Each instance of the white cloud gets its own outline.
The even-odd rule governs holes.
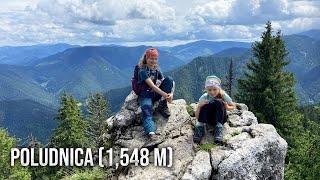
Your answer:
[[[320,1],[295,1],[297,2],[292,2],[290,10],[290,13],[297,17],[301,16],[304,17],[320,17]]]
[[[39,11],[45,13],[54,18],[58,21],[62,19],[63,20],[67,19],[74,21],[86,21],[97,24],[110,25],[114,25],[117,20],[132,19],[147,19],[164,20],[173,19],[175,16],[175,12],[173,8],[167,6],[159,0],[155,0],[151,1],[147,0],[99,0],[95,1],[91,0],[42,0],[37,6],[34,10]]]
[[[10,11],[12,12],[17,11],[21,11],[25,9],[25,8],[29,6],[32,7],[32,6],[37,4],[40,0],[22,0],[24,1],[18,0],[9,0],[7,1],[1,1],[0,4],[1,4],[0,8],[0,12],[6,12]]]
[[[207,23],[211,23],[223,22],[227,19],[228,19],[232,10],[232,7],[235,1],[233,0],[228,1],[222,0],[217,0],[219,1],[214,1],[207,3],[203,5],[199,5],[192,9],[190,13],[187,17],[192,20],[198,24],[203,25]]]
[[[318,24],[320,23],[319,15],[320,1],[300,1],[278,0],[249,0],[245,2],[242,0],[218,0],[205,2],[195,7],[190,9],[186,19],[192,24],[193,32],[194,34],[190,37],[197,38],[252,38],[259,37],[264,28],[264,24],[269,20],[273,22],[275,29],[280,29],[286,33],[295,33],[314,28],[319,28]]]
[[[100,38],[104,37],[104,33],[99,31],[96,31],[92,34],[95,36],[99,38]]]
[[[313,13],[308,14],[308,17],[315,17],[317,8],[314,4],[305,2],[290,2],[287,0],[249,0],[245,2],[242,0],[219,0],[215,1],[211,1],[203,4],[201,4],[190,10],[190,14],[187,18],[194,23],[202,25],[211,24],[233,24],[237,25],[246,24],[251,24],[264,23],[268,20],[286,20],[291,19],[303,13],[306,15],[305,11],[311,10]]]
[[[0,45],[6,45],[66,42],[76,44],[101,44],[121,42],[168,41],[181,41],[199,39],[254,39],[260,36],[266,21],[271,20],[276,29],[280,29],[285,33],[292,33],[320,27],[320,1],[263,0],[158,0],[46,0],[0,1]]]
[[[300,17],[302,18],[296,18],[292,20],[272,22],[274,27],[276,26],[277,24],[276,29],[280,29],[284,34],[291,34],[316,28],[319,28],[320,26],[320,18],[306,18]]]

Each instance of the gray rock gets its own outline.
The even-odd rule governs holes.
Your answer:
[[[236,103],[236,107],[238,110],[247,111],[248,111],[248,106],[242,103]]]
[[[197,152],[191,164],[188,166],[186,171],[182,179],[197,179],[201,180],[206,179],[210,179],[211,174],[212,170],[212,167],[210,163],[210,156],[208,152],[200,151],[198,152]]]
[[[251,130],[253,134],[255,134],[253,138],[249,137],[245,137],[241,138],[243,142],[238,148],[219,164],[218,169],[217,175],[218,179],[283,179],[284,167],[284,162],[287,149],[287,145],[286,141],[279,136],[276,132],[275,128],[271,125],[263,124],[259,124],[253,126]]]
[[[251,138],[250,134],[246,132],[243,132],[239,134],[232,137],[226,142],[227,146],[233,149],[237,149],[242,147],[246,142],[245,141]]]
[[[106,124],[107,123],[109,129],[112,129],[113,128],[114,116],[112,116],[106,120]]]
[[[254,124],[258,124],[257,118],[255,116],[252,112],[245,110],[243,111],[242,111],[240,116],[236,114],[229,114],[229,120],[228,120],[231,127],[245,126],[249,126]]]
[[[134,124],[141,124],[141,114],[142,112],[138,102],[138,97],[132,90],[129,95],[126,97],[125,101],[122,106],[119,112],[107,120],[108,125],[111,126],[115,126],[115,128],[124,128],[130,126]],[[153,108],[156,109],[158,105],[156,102]]]
[[[193,142],[194,126],[197,120],[189,116],[186,109],[186,102],[183,100],[175,100],[173,103],[168,105],[172,115],[167,120],[155,112],[154,119],[157,125],[157,132],[164,141],[157,146],[159,148],[173,147],[173,167],[155,167],[151,159],[151,164],[145,167],[130,165],[125,170],[117,169],[117,178],[120,179],[283,179],[284,171],[284,160],[287,150],[287,144],[285,140],[280,137],[276,130],[272,125],[264,124],[258,124],[258,120],[252,112],[248,111],[248,107],[244,104],[236,103],[236,109],[232,111],[228,111],[228,119],[224,126],[223,134],[224,138],[224,146],[214,146],[209,152],[199,151],[195,150]],[[107,122],[113,133],[114,140],[115,162],[119,161],[119,154],[120,148],[125,147],[130,149],[142,147],[146,140],[143,129],[141,125],[141,110],[138,106],[137,98],[134,93],[130,93],[120,110],[116,115],[108,119]],[[202,143],[213,143],[213,127],[208,126],[205,137],[202,139]],[[107,138],[111,136],[106,134],[102,137]],[[190,105],[195,109],[197,104]],[[152,151],[150,157],[153,158]]]
[[[114,116],[113,125],[117,127],[125,127],[130,125],[133,124],[136,119],[136,115],[135,112],[124,108],[122,109],[121,110],[121,111]]]
[[[226,149],[220,146],[219,146],[212,148],[210,153],[211,157],[211,164],[214,171],[217,171],[218,167],[219,163],[220,164],[227,154],[226,153]]]
[[[241,126],[247,123],[245,122],[243,122],[240,116],[239,116],[235,114],[230,114],[228,117],[228,121],[230,126],[233,127]]]
[[[245,111],[242,112],[241,117],[246,124],[245,124],[246,126],[258,124],[257,118],[256,118],[254,114],[250,111],[245,110]]]

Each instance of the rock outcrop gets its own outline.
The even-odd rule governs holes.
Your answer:
[[[157,132],[163,140],[157,147],[173,147],[173,167],[156,167],[152,163],[145,167],[131,165],[125,168],[118,168],[117,170],[119,179],[283,179],[284,171],[284,161],[287,149],[287,144],[285,140],[281,138],[272,125],[266,124],[259,124],[253,113],[249,111],[247,106],[243,104],[237,104],[237,109],[228,112],[228,119],[224,126],[224,146],[211,145],[209,149],[202,150],[201,146],[195,147],[193,140],[194,126],[197,120],[188,114],[186,101],[181,100],[175,100],[169,106],[172,115],[167,119],[156,113],[154,115],[157,126]],[[119,151],[120,148],[125,147],[130,149],[142,147],[146,141],[141,124],[141,110],[138,106],[137,98],[134,93],[130,93],[120,111],[114,116],[107,120],[108,124],[113,130],[115,152]],[[213,144],[213,127],[207,127],[205,136],[201,144]],[[194,109],[196,104],[191,104]]]

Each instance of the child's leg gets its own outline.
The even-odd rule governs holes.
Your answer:
[[[141,98],[140,100],[140,104],[142,112],[143,128],[144,126],[145,135],[154,134],[156,130],[156,125],[154,121],[153,120],[153,107],[152,98]]]
[[[170,76],[169,76],[165,78],[162,82],[159,88],[163,91],[167,93],[171,93],[173,90],[174,81],[173,80]],[[156,93],[154,100],[155,101],[156,101],[160,100],[162,96]]]
[[[168,118],[171,114],[168,108],[167,102],[166,99],[162,98],[162,96],[156,93],[154,98],[153,101],[158,101],[160,100],[158,108],[158,111],[163,117]],[[170,77],[166,77],[162,82],[159,88],[164,91],[164,92],[169,93],[173,92],[173,88],[174,84],[173,79]]]
[[[215,100],[211,103],[214,105],[215,113],[214,112],[215,116],[215,123],[219,123],[223,124],[225,119],[226,114],[226,110],[224,104],[222,100]]]
[[[200,143],[202,138],[204,134],[204,129],[206,124],[201,122],[197,122],[195,126],[194,137],[193,136],[194,143],[198,144]]]
[[[215,119],[214,121],[215,115],[215,105],[211,103],[204,105],[200,110],[199,115],[199,117],[198,121],[204,123],[210,124],[211,125],[215,125]]]
[[[222,143],[223,137],[222,133],[223,129],[223,124],[225,120],[226,112],[226,110],[224,104],[222,100],[216,100],[213,102],[215,109],[214,107],[215,117],[215,124],[216,122],[214,135],[215,137],[215,142],[218,143]]]
[[[223,128],[223,124],[225,120],[226,112],[224,104],[222,100],[214,100],[214,101],[207,104],[202,107],[199,114],[199,122],[207,123],[214,126],[215,128],[214,138],[216,143],[221,143],[223,139],[222,132]]]
[[[194,141],[195,143],[199,144],[204,134],[204,131],[206,124],[213,121],[212,117],[214,117],[210,114],[212,114],[214,108],[212,104],[206,104],[200,109],[198,121],[196,125],[195,124]]]

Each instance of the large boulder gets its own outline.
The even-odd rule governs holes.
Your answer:
[[[257,119],[245,104],[237,104],[237,108],[232,111],[228,111],[228,119],[224,126],[224,145],[220,146],[216,145],[212,145],[210,150],[200,150],[203,148],[196,147],[193,142],[194,126],[197,120],[190,116],[186,110],[187,105],[183,99],[175,100],[168,106],[172,114],[167,120],[157,113],[153,114],[157,125],[157,131],[163,142],[156,146],[159,148],[173,147],[173,163],[172,167],[155,167],[152,162],[146,167],[130,165],[125,168],[117,168],[117,179],[283,179],[284,171],[284,161],[287,149],[287,144],[285,140],[281,138],[272,125],[266,124],[259,124]],[[114,139],[114,150],[116,155],[120,148],[126,147],[130,149],[137,148],[141,148],[145,143],[147,139],[143,134],[144,132],[141,123],[141,110],[138,105],[137,97],[134,93],[130,93],[126,99],[120,111],[114,116],[107,120],[110,128],[111,126]],[[207,127],[205,136],[202,143],[207,144],[213,144],[213,127]],[[196,108],[197,104],[192,104],[192,108]]]

